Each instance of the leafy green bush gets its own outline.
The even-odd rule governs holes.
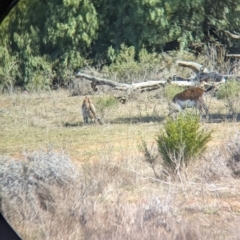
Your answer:
[[[128,47],[124,44],[121,44],[119,52],[115,50],[111,47],[108,48],[108,60],[110,61],[110,65],[103,68],[104,74],[109,78],[117,78],[121,82],[130,83],[137,80],[141,81],[146,77],[150,78],[155,73],[162,71],[163,65],[165,63],[162,56],[156,53],[149,53],[144,47],[136,54],[136,49],[132,46]]]
[[[6,46],[0,46],[0,92],[2,92],[5,90],[12,92],[15,86],[16,82],[16,76],[19,78],[21,78],[21,74],[19,74],[19,61],[18,61],[16,56],[11,55],[11,54],[7,48]]]
[[[103,96],[105,97],[98,98],[96,102],[97,107],[100,108],[110,108],[116,105],[117,103],[118,105],[118,101],[115,97],[111,96]]]
[[[233,120],[236,120],[239,112],[240,110],[239,99],[240,101],[240,84],[238,81],[234,80],[233,80],[221,85],[216,94],[217,98],[220,99],[224,99],[226,103],[226,107],[227,107],[229,111],[232,115]]]
[[[240,95],[240,82],[235,80],[233,80],[221,85],[218,90],[216,94],[217,98],[220,99],[225,99],[231,97],[239,97]]]
[[[168,84],[165,88],[165,95],[168,101],[171,101],[176,94],[182,91],[183,91],[183,87],[178,86],[173,84]]]
[[[28,90],[30,92],[47,91],[50,91],[51,87],[51,83],[50,79],[43,77],[45,76],[39,75],[38,76],[34,76],[30,82],[26,85],[25,86],[26,90]]]
[[[211,132],[203,130],[200,125],[199,116],[194,115],[189,113],[181,113],[177,119],[175,120],[168,118],[164,126],[164,130],[157,136],[158,149],[163,159],[164,165],[175,173],[180,171],[183,167],[187,167],[194,157],[201,153],[205,150],[207,142],[211,139]]]
[[[122,82],[127,82],[132,81],[131,77],[137,73],[139,69],[138,64],[135,60],[135,48],[133,47],[128,47],[123,44],[122,43],[120,51],[116,51],[111,47],[109,47],[108,52],[108,57],[111,62],[111,64],[109,67],[107,66],[104,67],[103,72],[108,75],[108,77],[112,78],[112,76],[117,75],[117,78]]]
[[[115,97],[111,96],[105,96],[98,98],[95,102],[96,104],[97,112],[99,112],[102,118],[106,120],[107,119],[111,116],[112,116],[112,111],[115,111],[116,106],[119,102],[118,101]]]

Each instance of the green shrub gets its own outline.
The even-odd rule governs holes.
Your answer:
[[[29,91],[30,92],[46,91],[50,91],[51,87],[51,83],[50,79],[45,77],[41,75],[37,75],[39,76],[34,76],[32,79],[32,81],[28,82],[29,83],[25,85],[25,89]]]
[[[180,171],[183,167],[187,167],[187,166],[196,156],[204,151],[207,143],[211,137],[211,132],[202,130],[200,125],[199,116],[194,115],[189,113],[181,113],[177,119],[175,120],[169,118],[166,122],[163,130],[157,137],[158,149],[162,157],[164,165],[175,173]]]
[[[220,99],[225,99],[231,97],[239,97],[240,95],[240,82],[236,81],[237,80],[233,80],[221,85],[216,93],[217,98]]]
[[[165,94],[168,101],[171,101],[176,94],[184,90],[184,88],[173,84],[168,84],[165,88]]]
[[[118,104],[118,100],[115,97],[111,96],[103,96],[105,97],[98,98],[96,102],[97,107],[100,108],[110,108]]]
[[[107,78],[111,78],[115,75],[121,82],[129,82],[133,81],[133,76],[135,76],[139,70],[138,64],[135,60],[135,48],[133,47],[128,47],[123,44],[122,43],[120,51],[115,51],[111,46],[108,50],[108,57],[111,62],[110,66],[105,66],[103,70],[103,72],[109,77]]]
[[[144,47],[136,54],[136,49],[132,46],[128,48],[125,44],[121,44],[120,49],[117,51],[110,47],[109,46],[108,53],[108,58],[110,62],[110,66],[104,66],[103,71],[106,77],[111,79],[116,78],[119,82],[130,83],[134,81],[142,81],[147,78],[151,79],[156,77],[157,73],[162,71],[163,68],[166,61],[163,61],[163,57],[159,54],[155,53],[149,53]]]
[[[104,96],[99,98],[98,98],[95,103],[96,103],[97,112],[99,112],[101,116],[101,118],[105,119],[105,120],[112,116],[113,111],[115,111],[117,104],[119,103],[117,99],[113,96]]]
[[[240,110],[239,99],[240,101],[240,84],[238,81],[234,80],[233,80],[221,85],[216,94],[217,98],[220,99],[224,99],[225,102],[230,114],[232,114],[232,119],[235,120],[237,119],[238,114]]]

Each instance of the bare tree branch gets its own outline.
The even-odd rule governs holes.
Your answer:
[[[230,78],[238,80],[240,79],[240,76],[232,75],[224,75],[220,74],[217,72],[209,72],[209,71],[205,66],[195,62],[191,61],[177,61],[178,66],[187,67],[191,69],[196,73],[196,77],[194,78],[187,78],[175,77],[176,80],[178,81],[187,80],[185,81],[202,82],[225,82],[225,80]],[[174,76],[173,79],[174,80]]]
[[[78,73],[74,76],[76,76],[76,78],[83,78],[87,80],[95,82],[95,85],[91,84],[92,88],[96,87],[95,88],[95,89],[92,90],[96,90],[96,88],[97,85],[107,85],[111,87],[115,88],[119,90],[127,90],[129,88],[129,84],[120,83],[110,80],[93,76],[86,74],[82,73]]]
[[[149,80],[144,82],[128,84],[124,83],[119,83],[111,80],[93,76],[86,74],[82,73],[78,73],[74,76],[76,76],[76,78],[82,78],[91,81],[91,86],[94,91],[97,91],[96,85],[106,85],[111,87],[115,89],[116,90],[127,91],[128,93],[129,94],[134,91],[138,89],[142,91],[151,91],[159,88],[163,86],[169,82],[166,80]],[[176,84],[182,86],[192,86],[193,84],[190,80],[189,78],[187,81],[183,80],[184,81],[176,81],[170,83]]]
[[[233,39],[237,39],[235,40],[240,39],[240,34],[238,34],[232,33],[226,30],[224,31],[227,36]]]
[[[205,72],[205,73],[209,72],[207,68],[205,66],[195,62],[189,61],[182,61],[181,60],[177,61],[177,63],[178,65],[183,67],[187,67],[194,71],[197,75],[198,74],[201,72]]]
[[[226,78],[222,75],[216,72],[211,72],[207,73],[199,73],[194,79],[194,81],[203,82],[203,81],[208,82],[225,82],[226,80]]]
[[[226,57],[231,57],[240,58],[240,54],[226,54]]]

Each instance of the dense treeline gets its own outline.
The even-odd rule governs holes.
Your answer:
[[[238,31],[240,23],[240,0],[222,0],[218,1],[212,0],[133,0],[129,1],[117,0],[21,0],[2,23],[0,27],[0,82],[1,88],[5,87],[12,88],[16,85],[28,87],[40,86],[44,88],[52,85],[54,81],[66,83],[71,77],[74,71],[87,65],[102,65],[114,63],[118,59],[118,54],[123,45],[134,49],[135,60],[139,59],[139,53],[144,49],[150,53],[157,53],[168,50],[189,50],[200,53],[206,43],[222,44],[228,48],[237,50],[240,46],[240,41],[235,41],[227,36],[223,30]]]

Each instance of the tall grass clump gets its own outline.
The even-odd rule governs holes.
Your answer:
[[[231,139],[227,141],[226,148],[229,156],[228,158],[228,162],[227,166],[229,167],[231,171],[233,176],[236,178],[240,178],[240,149],[239,145],[240,135],[239,133],[236,133],[235,135],[231,137]]]
[[[238,113],[240,110],[239,99],[240,101],[240,84],[238,81],[234,80],[233,80],[221,85],[216,94],[217,98],[220,99],[224,99],[226,103],[226,105],[228,109],[230,114],[232,114],[233,120],[236,120],[237,118]]]
[[[157,137],[157,143],[159,152],[163,160],[163,165],[173,173],[178,175],[182,169],[187,167],[194,159],[194,158],[205,150],[207,142],[211,139],[211,132],[205,130],[201,128],[199,116],[194,115],[189,113],[181,113],[178,118],[174,120],[169,117],[166,122],[162,131]]]
[[[105,97],[101,97],[97,99],[96,104],[99,108],[110,108],[117,105],[118,104],[118,100],[113,96],[103,96]]]
[[[116,108],[116,107],[119,103],[117,99],[113,96],[101,96],[103,97],[99,97],[96,101],[96,106],[102,117],[106,119],[107,118],[109,117],[111,110]]]
[[[78,172],[75,165],[71,161],[69,157],[63,154],[52,152],[54,151],[45,152],[39,151],[41,152],[35,152],[27,156],[25,160],[12,160],[4,157],[0,157],[0,162],[1,166],[0,171],[0,178],[1,194],[0,196],[2,204],[2,210],[5,215],[10,221],[14,221],[15,216],[20,222],[27,218],[32,220],[39,221],[41,217],[37,207],[45,211],[53,213],[55,212],[57,205],[53,191],[53,188],[59,187],[63,191],[67,189],[69,185],[73,184],[76,180],[78,176]],[[17,203],[21,205],[20,208]]]

